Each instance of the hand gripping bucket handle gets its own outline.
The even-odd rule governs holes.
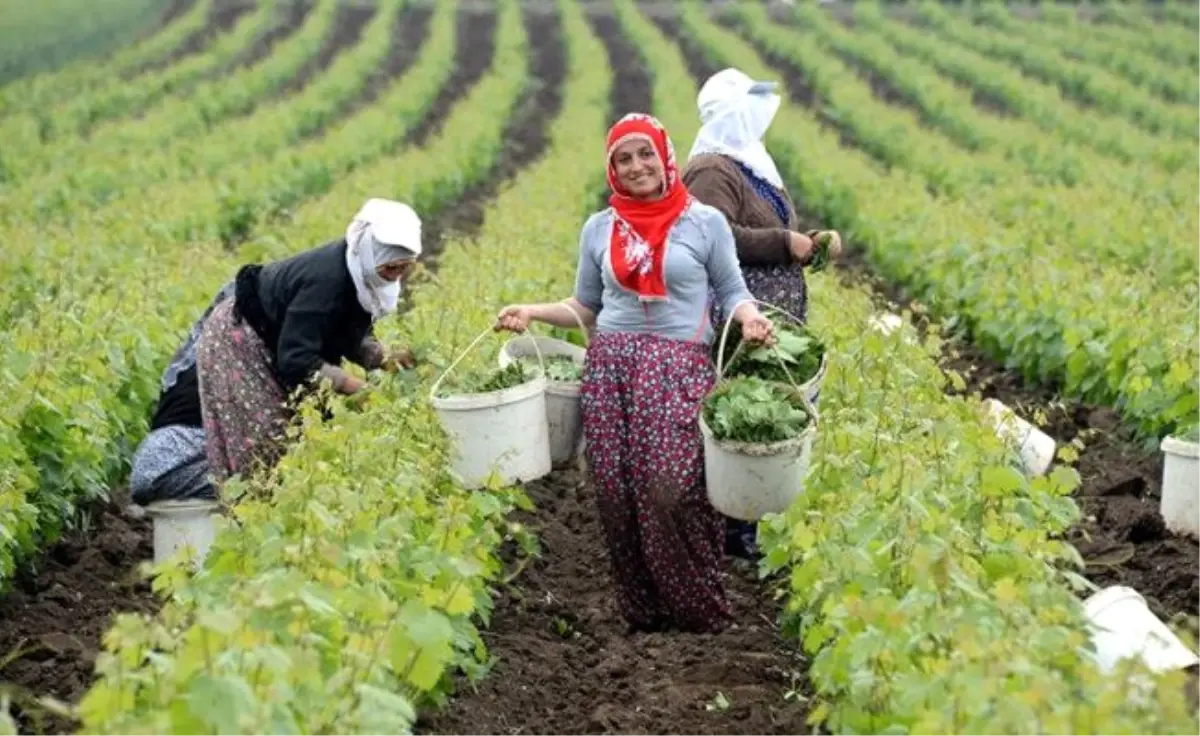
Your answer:
[[[554,306],[560,306],[566,309],[572,316],[582,332],[585,342],[585,349],[590,343],[589,329],[586,326],[579,313],[567,301],[563,301],[555,304]]]
[[[460,353],[446,370],[442,372],[431,388],[430,393],[431,399],[436,397],[437,391],[445,378],[455,369],[471,350],[473,350],[485,337],[494,332],[493,327],[487,327]],[[536,340],[532,341],[539,363],[539,367],[543,377],[545,374],[545,361]]]
[[[726,343],[735,310],[726,318],[718,348],[717,362],[717,381],[724,379],[725,372],[745,343],[744,341],[739,344],[728,361],[724,360]],[[772,345],[772,353],[778,361],[790,385],[795,389],[801,400],[805,409],[815,421],[819,421],[820,416],[818,411],[797,383],[779,354],[778,348]],[[773,309],[791,320],[799,326],[803,326],[803,321],[784,309],[768,302],[755,299],[756,303]]]

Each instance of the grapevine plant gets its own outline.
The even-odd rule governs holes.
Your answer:
[[[476,627],[490,618],[489,587],[505,574],[496,550],[507,537],[531,554],[534,540],[505,514],[529,504],[521,491],[501,488],[469,493],[452,483],[441,425],[427,400],[429,385],[504,301],[539,297],[543,289],[568,288],[575,258],[561,243],[575,240],[581,219],[603,179],[572,176],[591,162],[591,153],[576,144],[581,131],[602,139],[612,72],[580,6],[565,0],[558,4],[569,58],[561,114],[550,129],[550,150],[540,162],[513,181],[488,208],[478,237],[443,243],[437,283],[417,277],[411,285],[412,307],[402,320],[380,322],[381,337],[434,356],[414,373],[374,379],[375,389],[358,411],[337,410],[327,423],[308,405],[286,457],[269,477],[227,488],[234,519],[222,528],[199,575],[186,575],[182,566],[166,565],[155,583],[170,599],[159,616],[121,616],[109,632],[97,667],[102,676],[80,705],[86,731],[99,733],[266,732],[406,733],[412,730],[418,709],[444,703],[457,669],[476,679],[492,664]],[[520,42],[452,115],[428,152],[407,154],[359,180],[353,176],[338,186],[336,206],[313,207],[289,235],[304,243],[388,173],[403,178],[459,176],[498,156],[500,145],[479,149],[478,144],[501,129],[528,67],[517,2],[499,4],[498,46],[515,31]],[[544,224],[537,230],[515,227],[530,216]],[[482,363],[474,354],[466,360],[468,371]],[[554,280],[534,279],[549,266]],[[454,160],[471,152],[477,159]]]
[[[823,424],[804,491],[791,508],[760,523],[763,573],[784,573],[785,630],[812,659],[809,674],[816,694],[810,720],[833,732],[919,733],[1116,732],[1194,733],[1200,724],[1183,694],[1184,673],[1153,674],[1135,660],[1106,675],[1096,665],[1080,598],[1090,592],[1079,553],[1062,539],[1080,516],[1070,495],[1079,483],[1077,472],[1064,466],[1033,480],[1020,473],[1018,460],[983,418],[978,396],[949,397],[944,390],[963,379],[938,367],[942,339],[936,327],[920,342],[868,329],[873,310],[869,299],[818,275],[810,281],[812,325],[835,352],[822,388]],[[852,233],[902,282],[929,274],[931,289],[960,291],[958,303],[971,310],[1011,290],[1012,298],[994,301],[985,319],[1031,333],[1018,339],[1022,349],[1038,348],[1052,371],[1054,327],[1029,321],[1049,308],[1077,309],[1065,284],[1048,293],[1057,271],[1081,272],[1069,254],[1027,256],[1030,239],[1012,238],[1001,278],[971,275],[988,257],[997,224],[981,216],[974,202],[947,203],[930,195],[925,181],[901,169],[883,171],[858,152],[845,148],[810,115],[785,101],[767,138],[783,173],[830,225]],[[699,7],[681,6],[682,31],[719,66],[734,65],[756,79],[776,74],[741,37],[713,23]],[[750,17],[760,9],[739,3],[736,12]],[[1103,356],[1086,368],[1103,374]],[[1132,309],[1112,318],[1128,325]],[[1181,381],[1169,389],[1196,392]]]

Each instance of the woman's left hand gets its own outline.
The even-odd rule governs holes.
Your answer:
[[[408,348],[394,348],[388,350],[381,365],[384,371],[397,372],[402,369],[412,369],[416,364],[416,360],[412,351]]]
[[[742,322],[741,327],[743,337],[747,342],[769,344],[773,341],[774,333],[773,323],[766,317],[756,312]]]
[[[843,247],[839,232],[835,230],[828,230],[819,232],[818,237],[828,238],[828,252],[831,260],[837,259],[841,255]]]

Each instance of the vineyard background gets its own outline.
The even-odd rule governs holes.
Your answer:
[[[826,730],[1196,732],[1195,672],[1162,676],[1148,706],[1127,699],[1128,673],[1105,679],[1080,657],[1082,584],[1133,586],[1193,644],[1200,604],[1197,542],[1168,533],[1158,513],[1162,465],[1157,440],[1196,422],[1199,390],[1200,5],[1185,2],[1010,5],[504,0],[102,0],[89,4],[0,2],[0,330],[0,585],[0,693],[14,729],[26,732],[338,731],[803,733],[821,722]],[[449,479],[439,427],[425,400],[430,382],[506,302],[564,297],[573,282],[579,226],[605,200],[602,143],[608,124],[632,109],[656,113],[684,154],[698,129],[694,95],[703,78],[728,65],[780,82],[786,99],[766,140],[808,222],[841,230],[848,252],[832,271],[811,277],[813,323],[832,350],[821,437],[807,496],[762,531],[769,581],[744,564],[728,564],[738,626],[722,635],[626,635],[616,611],[591,490],[577,468],[524,487],[467,494]],[[241,265],[326,243],[369,195],[409,201],[424,217],[427,256],[385,338],[412,343],[426,362],[416,374],[384,379],[370,405],[324,424],[309,416],[275,476],[230,489],[230,518],[199,576],[166,565],[152,585],[138,567],[152,556],[150,522],[129,511],[125,482],[167,359],[209,298]],[[981,398],[997,398],[1038,422],[1063,448],[1056,470],[1029,480],[979,411]],[[866,327],[884,309],[904,316],[904,329],[887,336]]]

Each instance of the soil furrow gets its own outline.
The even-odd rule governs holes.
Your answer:
[[[217,0],[205,25],[188,36],[174,49],[164,57],[144,65],[126,75],[127,78],[164,68],[186,57],[200,52],[208,46],[217,35],[229,31],[240,17],[255,8],[255,3],[244,0]]]
[[[189,10],[196,0],[172,0],[161,10],[157,20],[136,37],[136,41],[142,41],[165,29],[170,24]]]
[[[434,8],[423,4],[408,4],[396,19],[390,47],[382,67],[373,72],[367,82],[362,100],[356,104],[356,108],[372,103],[389,82],[405,74],[418,57],[426,39]]]
[[[255,39],[251,46],[241,53],[224,69],[216,74],[227,74],[241,68],[253,66],[266,57],[279,41],[295,33],[301,26],[305,18],[315,5],[310,0],[294,0],[288,4],[286,15],[270,28]]]
[[[738,620],[722,634],[630,633],[615,607],[615,593],[593,492],[579,472],[559,472],[527,488],[537,512],[516,517],[537,533],[543,554],[528,565],[512,585],[498,591],[491,624],[482,635],[498,663],[477,687],[460,682],[460,692],[441,713],[431,714],[418,723],[418,734],[613,733],[807,734],[804,702],[785,693],[803,691],[806,663],[782,641],[775,627],[777,605],[755,579],[750,563],[732,564],[724,580]]]
[[[1003,98],[988,90],[984,89],[945,73],[937,71],[948,82],[971,95],[971,103],[984,112],[1004,118],[1014,118],[1019,115]],[[854,18],[852,12],[846,7],[844,11],[830,10],[830,14],[848,29],[854,30]],[[859,66],[858,61],[847,55],[842,55],[841,59],[852,66]],[[797,19],[789,16],[781,19],[788,23],[795,24]],[[906,55],[902,49],[896,48],[895,52],[901,55]],[[899,95],[904,96],[904,92],[897,91]]]
[[[524,19],[528,36],[531,40],[531,80],[505,129],[502,149],[490,175],[484,180],[470,186],[459,196],[451,209],[433,219],[427,231],[430,244],[434,244],[432,252],[422,257],[426,268],[436,271],[438,254],[447,240],[474,235],[483,223],[486,208],[500,188],[540,157],[548,144],[549,127],[561,109],[563,81],[566,70],[565,50],[558,16],[552,12],[532,12],[525,6]]]
[[[460,679],[459,693],[441,712],[426,714],[417,727],[423,733],[806,733],[804,705],[784,694],[803,687],[804,661],[778,637],[774,622],[778,610],[770,594],[756,581],[752,564],[731,561],[725,580],[738,618],[735,625],[720,635],[665,633],[631,635],[615,607],[615,592],[593,493],[587,480],[578,470],[564,470],[528,487],[537,511],[517,516],[538,534],[543,551],[511,585],[497,591],[491,626],[482,634],[497,662],[493,671],[475,687]],[[651,82],[614,18],[589,5],[590,18],[617,66],[609,117],[652,109]],[[505,550],[506,560],[518,564],[510,550]]]
[[[837,135],[840,143],[844,147],[857,149],[865,153],[886,170],[891,166],[885,155],[859,139],[855,131],[831,109],[801,69],[789,60],[765,49],[759,49],[763,59],[781,74],[791,100],[808,108],[823,127]],[[676,19],[664,15],[656,14],[651,17],[661,31],[678,44],[693,75],[701,69],[711,69],[710,74],[718,70],[695,41],[682,31]],[[723,25],[745,39],[743,30],[727,18],[717,20]]]
[[[614,73],[612,101],[609,118],[610,125],[625,115],[632,112],[653,113],[653,80],[640,63],[614,63]],[[635,60],[639,58],[637,49],[631,40],[625,37],[618,19],[612,14],[592,13],[588,16],[593,28],[604,44],[612,60]],[[683,143],[675,141],[677,147]]]
[[[375,101],[379,95],[393,81],[404,74],[418,57],[424,42],[432,15],[432,7],[424,4],[409,4],[397,17],[388,52],[380,66],[371,73],[357,97],[340,107],[334,115],[304,132],[302,139],[306,140],[320,136],[339,121],[346,120]]]
[[[436,97],[419,124],[412,129],[405,138],[403,145],[419,146],[439,130],[452,108],[487,71],[495,51],[495,14],[489,10],[480,8],[469,8],[464,5],[459,8],[456,43],[455,67],[446,83]]]
[[[303,88],[311,78],[324,71],[338,54],[357,43],[366,25],[377,10],[375,5],[340,4],[335,12],[331,29],[317,54],[308,60],[298,73],[278,90],[278,96],[285,96],[296,92]]]
[[[22,733],[73,733],[79,724],[46,712],[33,699],[48,696],[73,704],[85,693],[92,680],[94,663],[103,637],[117,614],[125,612],[153,613],[160,607],[157,599],[136,568],[153,557],[152,525],[149,519],[126,516],[128,494],[119,490],[114,497],[124,498],[124,503],[97,504],[82,514],[81,525],[51,547],[34,564],[18,573],[13,589],[0,597],[0,655],[5,663],[0,670],[0,688],[14,693],[14,714]]]

